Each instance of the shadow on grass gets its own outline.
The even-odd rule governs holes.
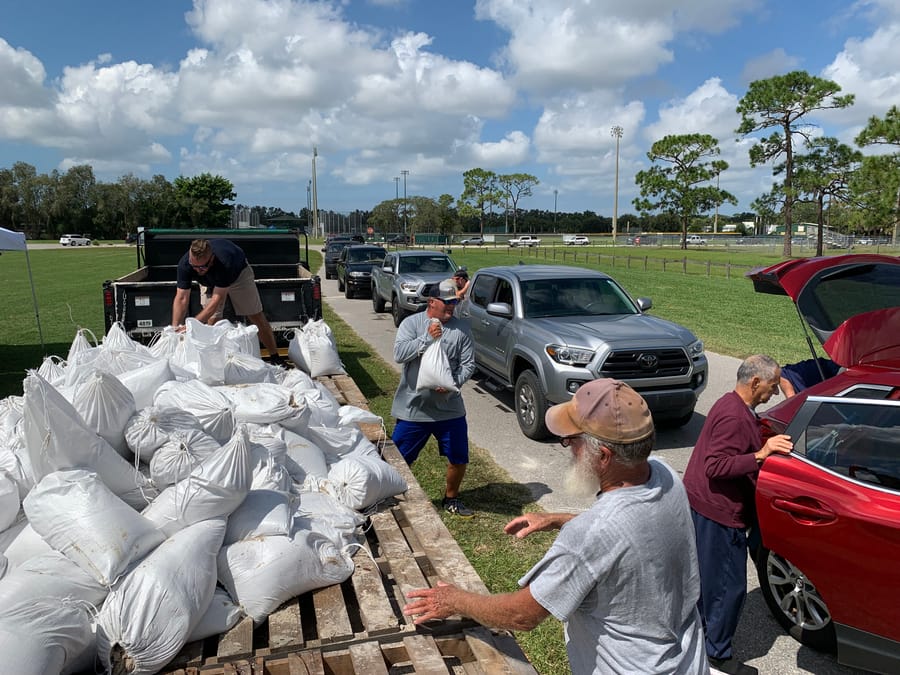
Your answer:
[[[501,483],[493,482],[478,486],[467,488],[464,481],[460,492],[460,496],[466,504],[477,511],[489,512],[511,518],[520,515],[526,505],[532,504],[535,500],[527,485],[515,483]],[[441,510],[441,499],[433,500],[436,509]]]
[[[389,390],[385,390],[381,383],[377,382],[367,368],[365,361],[379,358],[376,353],[356,350],[342,350],[340,354],[341,360],[347,373],[355,382],[368,401],[378,396],[393,395],[394,391],[393,385]]]
[[[28,370],[40,367],[45,354],[50,355],[54,354],[66,357],[72,342],[46,343],[44,352],[39,345],[0,345],[0,384],[0,399],[12,395],[22,395],[22,383]]]

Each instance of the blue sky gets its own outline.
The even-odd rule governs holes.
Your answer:
[[[369,208],[396,195],[394,178],[407,169],[407,195],[461,194],[463,172],[476,166],[502,173],[528,172],[541,182],[519,207],[551,209],[562,211],[591,210],[610,217],[613,209],[616,149],[611,126],[624,128],[619,150],[619,214],[633,212],[634,174],[648,166],[646,154],[652,142],[668,134],[701,132],[715,135],[730,166],[720,183],[739,198],[742,211],[772,184],[771,167],[751,168],[747,158],[748,139],[737,141],[735,108],[751,81],[800,69],[835,81],[857,98],[854,107],[813,118],[823,132],[850,144],[867,119],[900,104],[900,8],[898,0],[793,0],[475,0],[349,0],[329,2],[274,0],[166,0],[160,2],[34,0],[4,4],[0,39],[0,168],[25,160],[43,173],[89,162],[100,180],[112,181],[129,172],[142,177],[219,173],[234,182],[238,203],[298,210],[306,205],[313,145],[317,147],[318,207],[344,212]]]

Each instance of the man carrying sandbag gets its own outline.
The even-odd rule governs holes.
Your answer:
[[[465,406],[460,389],[475,371],[474,346],[468,324],[453,315],[457,302],[456,285],[452,279],[447,279],[432,287],[426,310],[407,317],[398,328],[394,346],[394,360],[402,366],[400,382],[394,398],[391,413],[397,421],[391,438],[408,464],[412,464],[432,435],[437,440],[439,453],[448,459],[445,490],[442,505],[447,512],[468,518],[475,513],[460,500],[459,491],[468,463],[468,438]]]
[[[243,250],[227,239],[198,239],[191,242],[189,250],[180,260],[177,267],[177,288],[172,311],[172,327],[182,328],[189,306],[191,283],[195,278],[201,285],[201,300],[203,308],[195,318],[204,323],[213,324],[222,318],[226,300],[230,297],[236,313],[245,317],[258,328],[259,339],[269,352],[273,363],[279,364],[283,362],[278,353],[276,341],[270,324],[265,316],[252,269]]]

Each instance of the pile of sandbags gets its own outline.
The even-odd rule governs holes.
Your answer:
[[[156,673],[188,642],[226,631],[247,615],[258,625],[283,602],[299,594],[345,580],[354,570],[351,556],[368,508],[408,487],[359,430],[358,424],[382,422],[366,410],[339,405],[327,389],[301,370],[271,366],[260,359],[255,329],[222,322],[210,327],[189,319],[183,334],[167,328],[149,348],[133,341],[118,324],[99,343],[89,332],[78,330],[66,358],[50,357],[24,378],[24,395],[0,400],[0,647],[5,669],[23,675],[72,672],[102,668],[115,672]],[[322,357],[331,331],[321,323],[308,332],[319,344],[304,349],[307,363],[339,365],[337,356]]]

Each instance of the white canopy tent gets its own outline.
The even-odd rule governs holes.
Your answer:
[[[0,251],[25,251],[26,262],[32,294],[36,322],[38,328],[42,351],[45,351],[44,341],[40,322],[38,306],[33,279],[29,256],[24,233],[17,232],[0,227]]]

